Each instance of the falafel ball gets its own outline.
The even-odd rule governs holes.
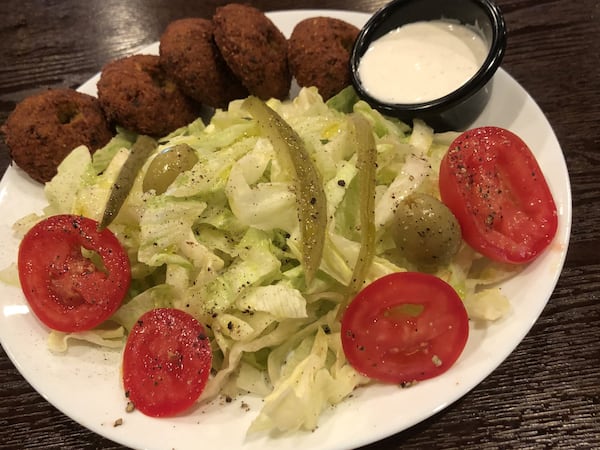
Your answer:
[[[100,79],[97,84],[98,96],[101,105],[108,119],[125,128],[136,133],[154,136],[163,136],[193,121],[198,117],[200,110],[199,105],[181,92],[175,81],[168,77],[160,65],[158,55],[134,55],[114,60],[103,67]]]
[[[316,17],[303,20],[296,25],[289,39],[288,57],[291,71],[300,87],[315,86],[325,101],[336,94],[351,83],[349,61],[352,48],[359,32],[358,28],[353,25],[339,19],[327,17]]]
[[[288,96],[291,84],[291,76],[288,65],[287,56],[287,40],[283,34],[265,14],[256,8],[246,5],[231,3],[217,9],[212,19],[215,26],[214,35],[217,46],[224,59],[233,72],[241,81],[251,94],[255,95],[264,100],[271,98],[283,99]]]
[[[9,116],[2,129],[12,160],[34,180],[44,183],[52,179],[57,172],[57,167],[72,150],[81,145],[86,145],[92,153],[106,144],[113,137],[113,133],[96,97],[65,88],[47,90],[26,98],[18,104]]]
[[[247,90],[228,67],[216,46],[213,36],[214,27],[211,21],[203,18],[187,18],[174,21],[169,24],[160,38],[160,63],[165,71],[179,86],[183,93],[201,103],[214,108],[222,108],[227,106],[230,101],[248,96]]]

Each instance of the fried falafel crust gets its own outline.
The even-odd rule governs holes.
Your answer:
[[[136,133],[154,136],[163,136],[195,120],[199,114],[199,105],[181,92],[175,81],[168,77],[160,65],[159,55],[133,55],[114,60],[104,66],[97,87],[99,101],[108,119],[125,128]]]
[[[84,144],[92,152],[104,146],[113,136],[113,132],[96,98],[74,90],[61,88],[44,91],[26,98],[18,104],[8,118],[2,129],[12,160],[34,180],[44,183],[52,179],[57,172],[57,167],[74,148]]]
[[[359,32],[358,28],[353,25],[339,19],[327,17],[315,17],[303,20],[296,25],[289,39],[288,56],[291,71],[299,86],[304,87],[315,86],[325,101],[336,94],[351,83],[349,61],[352,48]]]
[[[269,18],[261,11],[253,7],[241,4],[231,3],[217,9],[212,19],[215,26],[215,41],[225,61],[234,73],[246,87],[250,93],[264,100],[271,98],[285,99],[288,95],[291,85],[291,74],[289,70],[287,58],[287,40],[283,34]]]
[[[224,61],[214,41],[214,26],[210,20],[202,18],[186,18],[173,21],[167,26],[160,39],[159,52],[161,65],[165,71],[178,85],[184,94],[203,104],[215,108],[225,108],[231,100],[247,97],[248,92]]]

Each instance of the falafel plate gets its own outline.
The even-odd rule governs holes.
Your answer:
[[[3,200],[5,241],[0,260],[10,267],[3,271],[1,331],[2,345],[27,379],[55,405],[88,428],[133,448],[195,448],[200,441],[230,448],[358,447],[409,427],[454,402],[487,376],[516,346],[536,320],[554,288],[566,252],[570,222],[568,178],[557,141],[538,137],[554,135],[540,110],[518,84],[503,71],[498,72],[493,100],[474,126],[478,133],[436,132],[419,119],[409,124],[382,116],[345,87],[325,99],[316,86],[292,86],[290,98],[260,98],[247,83],[248,95],[152,139],[117,123],[112,140],[92,153],[87,146],[77,146],[58,164],[56,175],[42,187],[34,185],[26,173],[11,167],[2,181]],[[538,164],[545,176],[528,181],[530,190],[545,201],[544,213],[531,219],[545,225],[519,229],[533,244],[515,258],[500,238],[481,245],[463,232],[477,217],[446,206],[448,183],[440,185],[440,166],[452,174],[453,163],[466,153],[450,152],[467,139],[471,146],[482,132],[488,140],[499,136],[527,164]],[[288,38],[298,22],[315,17],[334,17],[360,28],[368,14],[307,10],[270,13],[264,16]],[[110,197],[126,175],[131,185],[107,227],[99,227]],[[151,146],[135,173],[123,173],[140,146]],[[509,118],[500,95],[520,100],[524,110]],[[94,97],[100,74],[80,88]],[[111,310],[98,324],[91,319]],[[159,53],[158,43],[146,53]]]

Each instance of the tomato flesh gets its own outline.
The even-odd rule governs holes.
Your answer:
[[[31,228],[20,243],[18,258],[18,268],[21,287],[32,311],[48,327],[59,331],[70,332],[89,330],[107,320],[119,307],[128,290],[130,282],[130,264],[127,254],[114,234],[107,229],[98,232],[96,220],[74,215],[56,215],[44,219]],[[84,255],[82,248],[90,255]]]
[[[432,378],[448,370],[456,361],[465,347],[469,335],[468,317],[461,299],[451,286],[442,280],[430,274],[413,272],[400,272],[390,274],[378,279],[367,286],[354,298],[344,313],[341,324],[341,336],[344,352],[349,363],[358,371],[368,377],[385,382],[401,384]]]
[[[451,145],[440,166],[439,185],[442,200],[457,218],[461,226],[463,238],[470,246],[482,254],[497,261],[516,264],[529,262],[535,258],[550,244],[556,233],[558,225],[557,211],[554,200],[543,174],[532,152],[520,138],[508,130],[496,127],[483,127],[463,132]]]
[[[129,334],[123,355],[123,382],[126,395],[136,408],[146,415],[153,417],[162,417],[173,416],[191,407],[197,400],[204,389],[211,370],[212,358],[210,343],[202,324],[189,314],[181,310],[170,308],[159,308],[149,311],[141,316]]]

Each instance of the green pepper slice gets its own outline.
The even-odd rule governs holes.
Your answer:
[[[376,232],[375,221],[375,193],[376,177],[377,155],[376,146],[370,123],[361,115],[357,113],[353,113],[350,118],[355,130],[357,146],[356,152],[357,156],[358,180],[360,193],[359,203],[360,211],[360,221],[361,245],[349,287],[350,293],[355,294],[362,288],[369,268],[373,260],[375,253]]]
[[[111,189],[109,197],[101,220],[98,228],[103,229],[110,225],[118,213],[130,192],[138,173],[148,158],[157,147],[157,142],[151,137],[144,135],[139,135],[131,149],[127,159],[121,168],[116,180]]]
[[[302,243],[301,248],[306,284],[310,285],[319,267],[321,261],[325,239],[325,233],[327,222],[327,210],[326,199],[321,176],[310,157],[300,136],[272,108],[256,97],[251,96],[245,100],[242,107],[246,110],[255,118],[261,130],[269,139],[277,152],[286,156],[295,171],[296,198],[298,205],[298,213]]]

